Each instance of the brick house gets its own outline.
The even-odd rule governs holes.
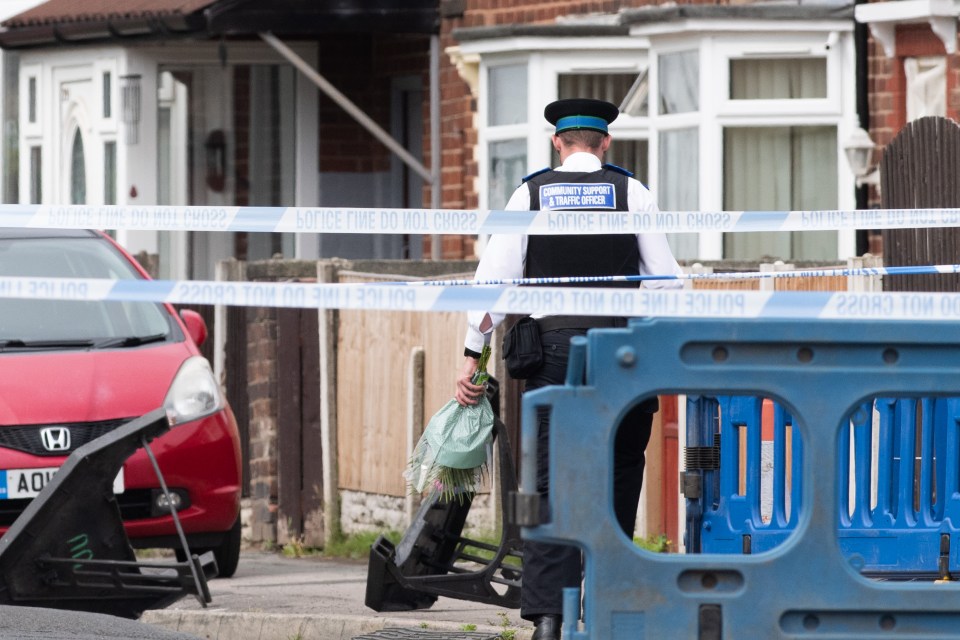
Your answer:
[[[4,21],[0,44],[19,64],[5,118],[17,122],[19,161],[10,166],[19,202],[151,205],[424,207],[497,209],[526,172],[552,164],[543,106],[557,97],[599,97],[621,104],[610,161],[632,169],[656,193],[662,210],[849,209],[875,202],[877,193],[855,175],[845,159],[844,144],[862,126],[882,148],[916,114],[940,113],[958,118],[957,11],[949,0],[862,3],[845,0],[666,2],[646,0],[452,0],[322,3],[305,0],[137,0],[119,11],[107,0],[51,0]],[[484,238],[376,235],[208,233],[135,231],[118,238],[132,251],[157,255],[159,276],[212,280],[219,260],[283,258],[474,259],[482,250]],[[868,233],[723,234],[709,231],[670,238],[680,260],[843,260],[878,245]],[[276,414],[274,377],[258,368],[259,402],[250,404],[251,417]],[[260,343],[274,339],[269,318],[252,335]],[[319,89],[313,71],[344,95]],[[371,122],[350,114],[351,104]]]

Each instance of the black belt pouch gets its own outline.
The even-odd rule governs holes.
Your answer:
[[[540,335],[540,330],[536,320],[531,317],[527,316],[517,321],[506,334],[504,338],[501,352],[508,372],[513,379],[525,379],[531,376],[541,367],[543,360],[543,353]]]

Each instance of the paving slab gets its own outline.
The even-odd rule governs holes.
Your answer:
[[[424,638],[472,640],[481,637],[511,636],[516,640],[529,640],[533,630],[531,624],[520,619],[518,610],[442,597],[429,609],[406,612],[378,613],[364,606],[367,566],[366,560],[346,560],[317,557],[288,558],[276,553],[252,550],[243,552],[237,572],[233,578],[212,580],[209,584],[213,602],[204,609],[195,598],[184,598],[165,609],[146,611],[140,621],[158,628],[208,640],[352,640],[387,630],[418,634]]]

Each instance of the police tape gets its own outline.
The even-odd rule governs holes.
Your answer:
[[[800,269],[777,271],[757,271],[702,273],[623,275],[609,276],[584,276],[486,279],[449,279],[384,282],[378,284],[388,284],[402,286],[494,286],[513,285],[540,286],[578,284],[592,284],[676,280],[705,280],[714,281],[774,279],[785,278],[840,277],[899,275],[915,275],[922,274],[935,275],[960,273],[960,264],[933,265],[845,268],[846,267]]]
[[[21,298],[70,301],[161,302],[188,305],[258,306],[288,308],[438,312],[487,311],[504,314],[675,317],[709,317],[735,319],[821,319],[933,321],[960,321],[960,294],[930,293],[788,292],[704,290],[609,289],[558,287],[413,287],[396,285],[187,281],[9,277],[0,277],[0,300]],[[16,309],[0,309],[0,313],[16,313]]]
[[[960,209],[893,209],[794,211],[652,211],[629,212],[529,211],[367,208],[87,205],[1,205],[0,210],[0,227],[71,228],[114,230],[388,234],[448,234],[453,235],[518,234],[541,235],[570,234],[736,232],[838,230],[947,227],[960,225]]]

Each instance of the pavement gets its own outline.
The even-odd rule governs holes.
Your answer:
[[[245,549],[236,573],[232,578],[209,581],[212,603],[205,608],[193,597],[187,597],[164,609],[146,611],[139,621],[158,630],[209,640],[352,640],[361,636],[380,637],[427,638],[459,640],[501,637],[517,640],[530,640],[533,625],[519,618],[519,610],[442,597],[429,609],[406,612],[379,613],[364,606],[367,571],[367,560],[348,560],[313,557],[289,558],[277,553]],[[396,635],[384,635],[383,629],[397,629]]]

